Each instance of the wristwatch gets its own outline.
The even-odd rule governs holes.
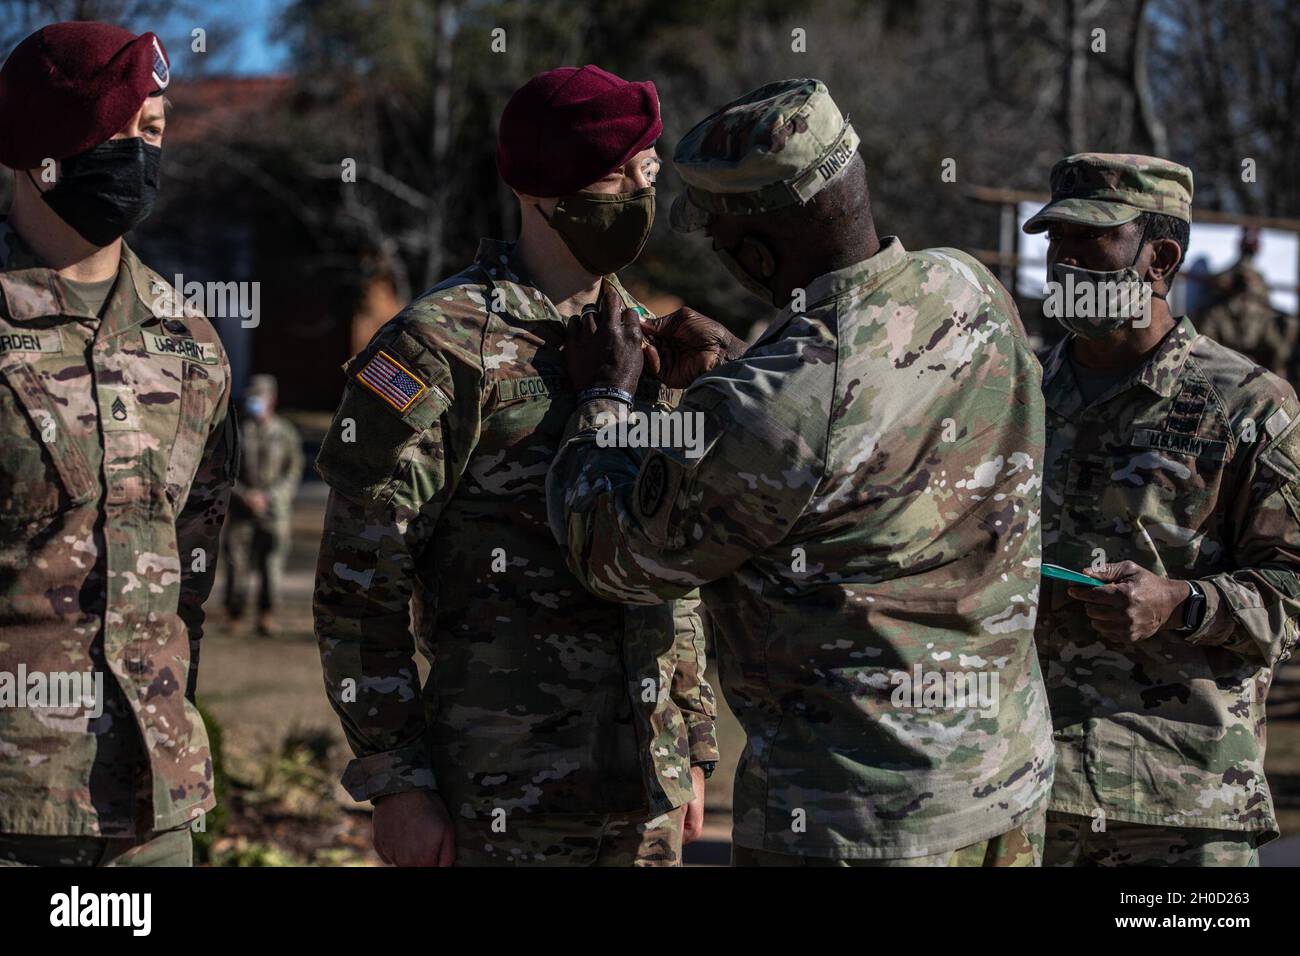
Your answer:
[[[1206,609],[1206,596],[1201,587],[1193,581],[1186,581],[1192,591],[1186,601],[1185,613],[1183,626],[1179,628],[1179,632],[1191,632],[1199,628],[1203,620]]]
[[[702,769],[705,779],[710,779],[716,770],[717,761],[702,761],[691,764],[692,768],[697,766]]]

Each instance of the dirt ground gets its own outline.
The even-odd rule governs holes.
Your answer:
[[[213,840],[212,861],[226,865],[339,864],[379,864],[369,844],[369,807],[355,804],[337,782],[350,753],[325,697],[310,612],[311,588],[326,491],[320,482],[310,482],[302,489],[295,514],[293,542],[277,636],[267,639],[231,629],[221,609],[221,579],[208,603],[209,623],[201,657],[199,701],[220,722],[225,769],[230,779],[223,802],[227,820]],[[1300,864],[1300,749],[1300,664],[1282,668],[1269,699],[1268,773],[1284,837],[1264,850],[1264,862]],[[744,733],[720,699],[723,761],[708,786],[705,838],[687,849],[687,863],[724,866],[730,854],[731,784]]]

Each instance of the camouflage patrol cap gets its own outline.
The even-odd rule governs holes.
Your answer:
[[[1190,223],[1194,176],[1187,167],[1160,158],[1130,154],[1079,153],[1057,161],[1051,172],[1051,201],[1023,225],[1026,234],[1045,231],[1052,221],[1106,227],[1122,225],[1147,212],[1167,215]]]
[[[245,391],[245,396],[262,395],[274,398],[278,390],[278,385],[276,377],[269,374],[262,373],[250,376]]]
[[[711,214],[750,215],[808,201],[847,168],[859,144],[859,137],[829,95],[826,85],[817,79],[804,78],[772,82],[734,100],[696,125],[677,145],[672,161],[688,188],[671,206],[670,220],[675,231],[688,232],[703,227]]]

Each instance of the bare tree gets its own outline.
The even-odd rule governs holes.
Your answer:
[[[1155,107],[1149,72],[1149,52],[1151,25],[1148,14],[1150,5],[1149,0],[1135,0],[1130,32],[1129,77],[1138,129],[1147,153],[1160,156],[1167,156],[1169,147],[1166,127]]]

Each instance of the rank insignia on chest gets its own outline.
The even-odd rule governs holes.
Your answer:
[[[100,426],[106,433],[110,432],[133,431],[138,429],[138,418],[136,414],[136,402],[129,386],[105,386],[100,393]]]
[[[399,412],[404,412],[427,391],[427,384],[385,351],[380,350],[365,365],[356,376],[357,381],[372,391]]]

